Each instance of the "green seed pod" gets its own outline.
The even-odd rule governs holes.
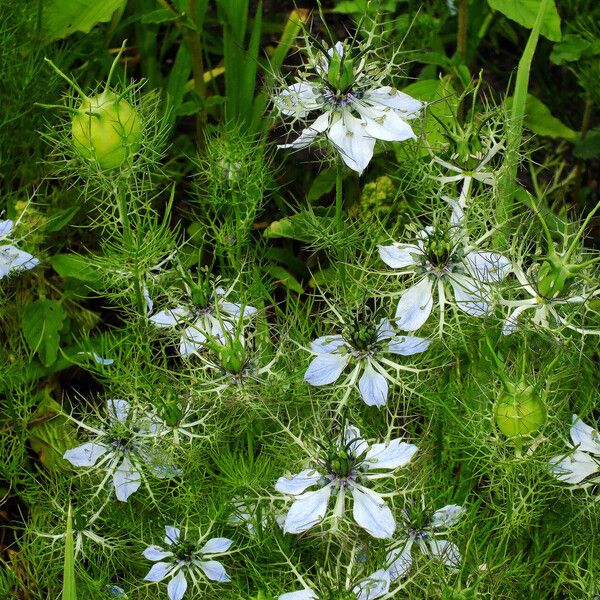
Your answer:
[[[521,383],[517,384],[508,384],[508,389],[502,392],[496,402],[494,412],[498,428],[507,438],[519,438],[534,434],[544,426],[547,416],[545,405],[532,386]]]
[[[538,291],[540,295],[546,298],[553,298],[558,296],[568,288],[570,281],[577,273],[577,266],[565,263],[559,256],[555,255],[545,260],[538,271]]]
[[[336,49],[334,49],[333,54],[330,58],[327,75],[330,85],[337,91],[342,93],[347,91],[352,85],[354,81],[354,62],[350,59],[339,55]]]
[[[223,346],[220,351],[220,362],[223,369],[229,373],[240,373],[243,369],[247,361],[247,358],[245,350],[240,340],[235,339],[228,342],[227,345]]]
[[[128,101],[109,91],[105,91],[94,97],[84,99],[78,108],[78,113],[72,118],[72,139],[77,152],[85,159],[96,160],[102,169],[113,169],[122,165],[126,159],[137,152],[140,148],[142,136],[142,126],[136,111]]]

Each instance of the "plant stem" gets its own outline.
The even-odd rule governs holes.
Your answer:
[[[581,141],[585,139],[589,130],[593,105],[593,101],[588,97],[586,101],[585,107],[583,115],[580,136]],[[576,204],[579,205],[580,201],[580,197],[582,178],[584,163],[583,159],[579,159],[576,166],[574,188],[574,199]]]
[[[199,149],[203,147],[204,143],[204,131],[206,123],[206,112],[205,99],[206,93],[204,79],[203,49],[200,39],[200,33],[190,28],[186,28],[186,40],[189,47],[192,60],[192,69],[194,80],[194,88],[200,102],[200,107],[196,115],[196,142]],[[197,24],[197,0],[188,0],[188,15],[193,22]]]
[[[336,167],[336,185],[335,208],[335,217],[337,230],[341,232],[343,228],[343,163],[338,159]]]
[[[466,58],[467,46],[468,11],[468,0],[459,0],[458,9],[458,20],[457,43],[457,52],[461,58],[461,62],[465,63]]]
[[[542,0],[540,4],[534,25],[532,29],[527,43],[518,65],[510,119],[507,128],[507,141],[503,172],[498,184],[498,195],[497,220],[499,224],[498,234],[495,239],[495,247],[503,247],[508,242],[508,229],[513,211],[513,200],[515,192],[520,149],[531,66],[538,40],[543,19],[549,4],[549,0]]]

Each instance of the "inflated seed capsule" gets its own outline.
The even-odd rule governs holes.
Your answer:
[[[508,383],[506,388],[497,399],[495,406],[495,417],[498,428],[507,438],[518,438],[534,434],[544,426],[547,415],[544,402],[532,386],[521,383],[516,384]]]
[[[139,150],[142,138],[142,126],[136,111],[128,101],[107,90],[95,96],[83,98],[72,121],[72,138],[76,151],[85,159],[96,160],[102,169],[113,169],[122,165],[127,159]]]

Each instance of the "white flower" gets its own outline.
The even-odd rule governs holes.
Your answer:
[[[475,180],[489,186],[495,186],[497,182],[497,178],[496,174],[485,169],[486,166],[503,147],[503,142],[494,142],[488,152],[478,164],[472,169],[461,168],[437,157],[432,158],[434,162],[457,174],[448,176],[438,177],[437,180],[444,184],[456,182],[457,184],[462,181],[462,186],[458,202],[461,208],[465,207],[466,203],[470,196],[472,181]]]
[[[15,246],[8,243],[4,243],[8,238],[14,226],[13,220],[4,220],[0,222],[0,279],[4,278],[10,273],[14,271],[28,270],[34,268],[40,261],[30,254],[19,249]]]
[[[397,370],[412,370],[381,357],[385,353],[407,356],[415,355],[424,351],[430,346],[430,341],[419,337],[399,335],[395,332],[387,319],[382,319],[378,326],[368,322],[355,322],[353,326],[348,327],[345,335],[333,335],[320,337],[311,343],[311,350],[316,356],[310,364],[304,376],[305,381],[314,386],[326,385],[337,381],[348,364],[355,362],[354,368],[348,379],[350,389],[358,380],[358,387],[362,398],[367,405],[380,407],[386,404],[388,392],[388,380],[393,382],[395,378],[389,375],[382,365],[386,365]]]
[[[583,329],[572,325],[565,317],[561,316],[557,309],[562,306],[583,305],[593,297],[600,294],[600,289],[574,295],[570,297],[562,297],[546,298],[538,293],[520,266],[516,265],[513,270],[521,288],[531,297],[512,301],[505,300],[502,304],[513,309],[505,321],[501,332],[505,335],[510,335],[516,331],[521,316],[525,311],[534,313],[529,319],[533,325],[547,329],[563,326],[582,334],[600,334],[600,330]]]
[[[169,600],[182,600],[188,585],[186,575],[197,585],[197,576],[202,575],[213,581],[222,582],[229,582],[230,578],[221,562],[214,560],[214,557],[227,553],[234,541],[227,538],[211,538],[199,549],[198,545],[181,538],[181,533],[179,528],[172,526],[165,526],[166,535],[164,541],[168,549],[155,545],[151,545],[144,550],[143,555],[146,559],[156,562],[143,580],[154,582],[159,582],[166,578],[171,577],[167,588]]]
[[[568,454],[562,454],[551,459],[552,474],[559,480],[571,484],[579,484],[593,475],[597,475],[597,477],[590,479],[589,483],[600,483],[600,434],[590,426],[585,424],[575,413],[572,417],[572,425],[570,431],[572,447]]]
[[[284,115],[304,120],[313,110],[321,113],[300,135],[295,141],[277,147],[298,149],[308,146],[322,134],[326,134],[328,139],[340,153],[342,159],[347,166],[360,174],[368,165],[373,155],[376,140],[401,141],[416,137],[407,120],[417,117],[422,106],[421,102],[388,86],[381,86],[382,74],[374,78],[369,74],[374,70],[362,58],[356,65],[353,60],[351,48],[338,41],[335,46],[327,51],[328,57],[321,55],[313,61],[313,69],[317,76],[315,80],[300,79],[297,83],[281,91],[273,102]]]
[[[392,580],[401,577],[408,573],[412,564],[411,550],[415,544],[424,555],[441,560],[444,565],[452,569],[458,569],[462,559],[458,547],[453,543],[444,539],[438,539],[436,535],[445,534],[447,529],[455,525],[466,511],[464,507],[456,505],[448,505],[434,512],[426,527],[418,529],[411,528],[407,522],[408,534],[401,538],[403,543],[396,548],[390,551],[387,557],[388,572]]]
[[[240,316],[247,317],[255,313],[256,309],[250,306],[246,306],[242,309],[241,305],[226,301],[226,291],[222,288],[217,288],[207,305],[202,307],[193,306],[193,302],[170,309],[164,310],[150,317],[150,321],[160,328],[171,328],[180,325],[185,325],[180,341],[179,350],[181,356],[186,357],[203,349],[209,338],[221,344],[233,335],[235,327],[234,322],[238,320]]]
[[[400,296],[395,317],[397,326],[402,330],[413,331],[421,327],[430,316],[434,305],[434,294],[436,290],[440,307],[440,335],[443,329],[446,298],[445,286],[449,284],[452,289],[456,306],[468,314],[479,317],[487,316],[491,310],[491,284],[499,282],[506,277],[511,268],[510,262],[501,253],[477,250],[478,243],[471,245],[463,228],[462,208],[452,201],[453,211],[449,227],[428,227],[420,232],[415,243],[395,243],[391,245],[378,247],[381,259],[392,268],[402,270],[403,274],[415,274],[416,282]]]
[[[63,457],[77,467],[103,467],[106,471],[106,476],[101,487],[111,476],[118,501],[127,501],[130,495],[139,489],[142,482],[145,468],[158,478],[164,478],[176,475],[180,472],[171,465],[164,462],[164,458],[158,456],[152,441],[160,435],[163,427],[155,418],[148,415],[138,415],[124,399],[107,400],[108,419],[105,430],[90,427],[80,422],[75,421],[81,426],[95,435],[95,440],[66,451]]]
[[[296,497],[284,522],[284,531],[290,533],[301,533],[315,526],[325,518],[330,497],[335,496],[334,516],[339,520],[343,517],[346,493],[350,491],[353,501],[353,519],[371,535],[378,538],[391,538],[396,526],[393,515],[381,496],[366,486],[369,482],[392,476],[392,472],[408,463],[417,451],[417,447],[397,439],[391,440],[388,444],[380,443],[370,446],[361,439],[359,429],[353,426],[346,426],[343,433],[327,453],[318,460],[319,470],[310,468],[290,477],[280,477],[275,485],[276,491]],[[312,486],[318,486],[317,490],[305,491]]]

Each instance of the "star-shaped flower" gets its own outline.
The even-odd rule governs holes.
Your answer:
[[[169,600],[182,600],[188,586],[187,576],[197,586],[198,576],[203,576],[213,581],[229,583],[230,579],[222,563],[213,558],[227,553],[234,541],[227,538],[212,538],[202,545],[184,539],[179,528],[172,526],[165,526],[166,535],[164,539],[167,549],[157,545],[151,545],[143,551],[144,558],[156,562],[144,578],[146,581],[159,582],[171,576],[167,589]]]
[[[358,386],[361,396],[367,405],[380,407],[386,404],[388,392],[388,380],[394,382],[395,378],[389,375],[383,365],[397,370],[414,370],[391,361],[381,356],[386,353],[404,356],[415,355],[426,350],[431,342],[423,338],[396,334],[388,319],[382,319],[378,325],[367,319],[363,321],[357,320],[345,328],[345,333],[341,335],[333,335],[320,337],[311,343],[311,351],[316,355],[310,364],[304,376],[305,381],[315,386],[322,386],[336,382],[348,364],[354,363],[354,368],[347,380],[351,389],[358,379]]]
[[[355,59],[356,49],[349,44],[338,42],[326,52],[320,47],[318,54],[312,49],[308,49],[312,61],[313,78],[309,75],[299,78],[298,82],[282,90],[273,102],[283,114],[298,119],[305,119],[312,111],[321,113],[292,143],[280,145],[279,148],[303,148],[314,142],[323,133],[339,152],[344,163],[353,170],[361,174],[372,159],[376,140],[401,141],[416,137],[407,121],[418,116],[423,104],[410,96],[391,87],[381,85],[384,75],[369,64],[363,53],[359,59]]]
[[[437,535],[445,535],[447,530],[456,524],[465,513],[466,509],[460,505],[446,505],[439,510],[435,511],[424,527],[415,527],[410,522],[405,511],[405,533],[401,538],[401,544],[389,552],[387,557],[388,571],[393,578],[398,578],[408,573],[412,564],[412,549],[415,544],[424,555],[441,560],[448,568],[457,569],[462,560],[458,547],[451,541],[444,539],[439,539]]]
[[[208,340],[212,340],[220,344],[224,344],[228,338],[233,336],[236,322],[242,317],[247,317],[255,313],[256,309],[251,306],[245,306],[227,301],[227,291],[219,287],[215,291],[208,302],[200,305],[194,301],[194,294],[190,293],[190,301],[186,304],[162,311],[150,317],[150,321],[160,328],[172,328],[181,325],[185,326],[180,339],[179,350],[182,357],[187,357],[200,351],[204,348]]]
[[[552,474],[559,480],[566,483],[577,485],[586,480],[585,487],[594,483],[600,483],[600,436],[599,432],[583,422],[575,413],[572,417],[572,425],[570,431],[572,446],[568,453],[557,456],[551,459]]]
[[[381,496],[366,486],[374,481],[391,476],[395,470],[407,464],[417,451],[417,446],[402,441],[398,438],[386,443],[369,444],[362,439],[358,428],[348,425],[333,446],[317,460],[318,468],[308,468],[290,477],[280,477],[275,485],[276,491],[296,497],[284,522],[284,532],[300,533],[308,530],[324,520],[331,495],[336,498],[334,516],[340,520],[343,516],[347,491],[352,496],[354,521],[371,535],[378,538],[390,538],[397,526],[391,511]],[[319,486],[316,490],[305,491],[312,486]]]
[[[140,414],[126,401],[121,399],[107,400],[108,417],[105,429],[92,428],[79,421],[75,421],[95,436],[95,440],[64,452],[64,458],[77,467],[89,467],[104,468],[107,474],[102,484],[112,477],[117,500],[127,501],[130,495],[140,488],[145,470],[149,470],[153,475],[161,479],[179,474],[178,469],[165,462],[163,457],[158,455],[153,443],[161,434],[164,425],[148,414]]]
[[[449,227],[427,227],[419,233],[414,243],[395,243],[391,245],[378,247],[381,259],[392,268],[401,270],[402,274],[414,274],[416,281],[412,286],[401,294],[396,311],[396,324],[401,330],[411,331],[418,330],[428,319],[434,307],[434,290],[437,290],[440,313],[440,334],[443,329],[446,298],[446,284],[452,288],[455,305],[461,310],[473,316],[484,317],[491,312],[491,285],[505,279],[511,268],[511,264],[501,253],[478,250],[478,241],[471,245],[465,232],[462,210],[457,203],[451,202],[453,210]]]

